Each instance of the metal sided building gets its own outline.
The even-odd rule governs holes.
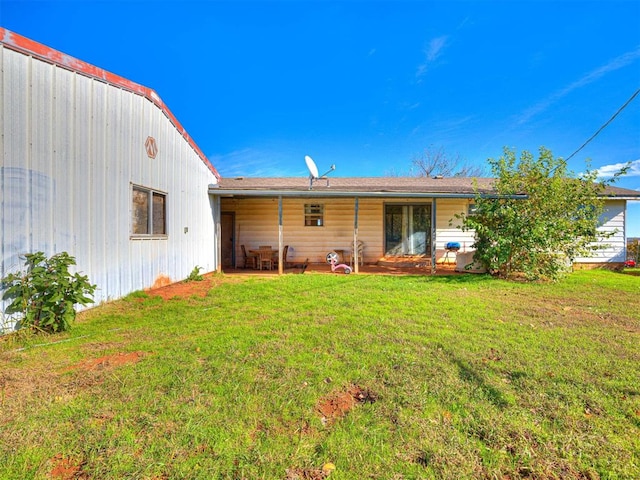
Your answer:
[[[0,27],[0,188],[0,277],[23,266],[22,254],[43,251],[47,256],[65,251],[76,258],[78,270],[98,286],[94,297],[96,303],[121,297],[131,292],[184,279],[197,265],[207,272],[219,269],[217,238],[219,211],[216,198],[208,195],[208,187],[218,183],[218,172],[154,91],[4,29]],[[0,329],[11,323],[11,319],[1,318]]]

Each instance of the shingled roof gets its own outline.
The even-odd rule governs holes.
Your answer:
[[[436,177],[325,177],[314,180],[311,191],[308,177],[237,177],[235,178],[222,178],[217,186],[212,186],[210,193],[225,195],[270,196],[274,195],[295,196],[344,196],[348,195],[389,197],[398,196],[443,197],[454,197],[471,198],[478,192],[489,195],[495,194],[493,178],[449,177],[442,178]],[[640,199],[640,192],[616,187],[608,187],[603,194],[609,197],[632,199]]]

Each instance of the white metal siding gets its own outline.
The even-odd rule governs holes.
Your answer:
[[[467,214],[468,206],[472,202],[467,199],[436,199],[436,249],[440,258],[448,242],[458,242],[461,246],[461,252],[465,252],[473,249],[471,247],[475,240],[473,231],[463,231],[459,228],[463,222],[454,216],[463,213]]]
[[[626,259],[626,233],[624,229],[625,223],[626,201],[622,200],[610,200],[605,202],[605,210],[600,219],[601,226],[598,230],[612,235],[601,240],[602,246],[593,252],[592,256],[577,258],[575,263],[609,263],[624,262]]]
[[[128,91],[0,46],[1,88],[0,118],[2,161],[0,165],[0,235],[2,242],[0,272],[2,276],[20,266],[19,255],[40,250],[49,255],[65,251],[76,257],[78,268],[99,286],[95,296],[97,302],[120,297],[132,291],[149,287],[162,275],[173,281],[184,279],[196,265],[210,272],[217,268],[214,215],[207,189],[217,179],[160,108],[144,97]],[[131,187],[132,183],[166,193],[167,239],[130,239]],[[154,160],[146,156],[145,143],[148,136],[155,137],[159,152]]]

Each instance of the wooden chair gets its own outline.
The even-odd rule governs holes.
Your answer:
[[[358,255],[359,265],[362,266],[364,265],[364,244],[362,241],[358,241],[357,244],[357,251]]]
[[[270,246],[268,249],[260,247],[258,251],[259,253],[259,259],[258,261],[259,265],[259,269],[262,270],[265,268],[269,270],[273,270],[273,252]]]
[[[247,252],[244,244],[242,244],[241,247],[243,257],[244,261],[243,268],[248,268],[249,263],[250,263],[253,269],[257,269],[258,265],[258,255],[254,254],[248,254]]]
[[[357,241],[357,250],[358,262],[360,266],[364,266],[364,243],[361,241]],[[355,255],[353,254],[352,254],[349,262],[353,267],[354,258],[355,260]]]
[[[287,261],[287,257],[289,248],[289,245],[285,245],[283,251],[283,268],[290,268],[294,265]]]

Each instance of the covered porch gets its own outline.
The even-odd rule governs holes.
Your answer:
[[[274,179],[238,179],[222,179],[218,186],[212,186],[209,191],[219,209],[220,227],[218,235],[222,271],[248,270],[256,268],[255,258],[248,258],[261,246],[267,246],[274,251],[273,262],[265,262],[269,270],[276,269],[279,274],[287,273],[297,265],[305,264],[313,270],[331,269],[326,260],[328,253],[337,252],[340,261],[349,265],[354,273],[377,271],[391,273],[401,270],[418,274],[437,274],[439,270],[450,271],[456,262],[456,252],[447,251],[447,242],[458,242],[463,252],[469,251],[473,241],[473,235],[456,227],[456,214],[466,213],[474,196],[472,185],[468,180],[462,193],[460,184],[454,187],[437,179],[400,178],[392,179],[350,178],[320,179],[311,189],[305,179],[296,178]]]

